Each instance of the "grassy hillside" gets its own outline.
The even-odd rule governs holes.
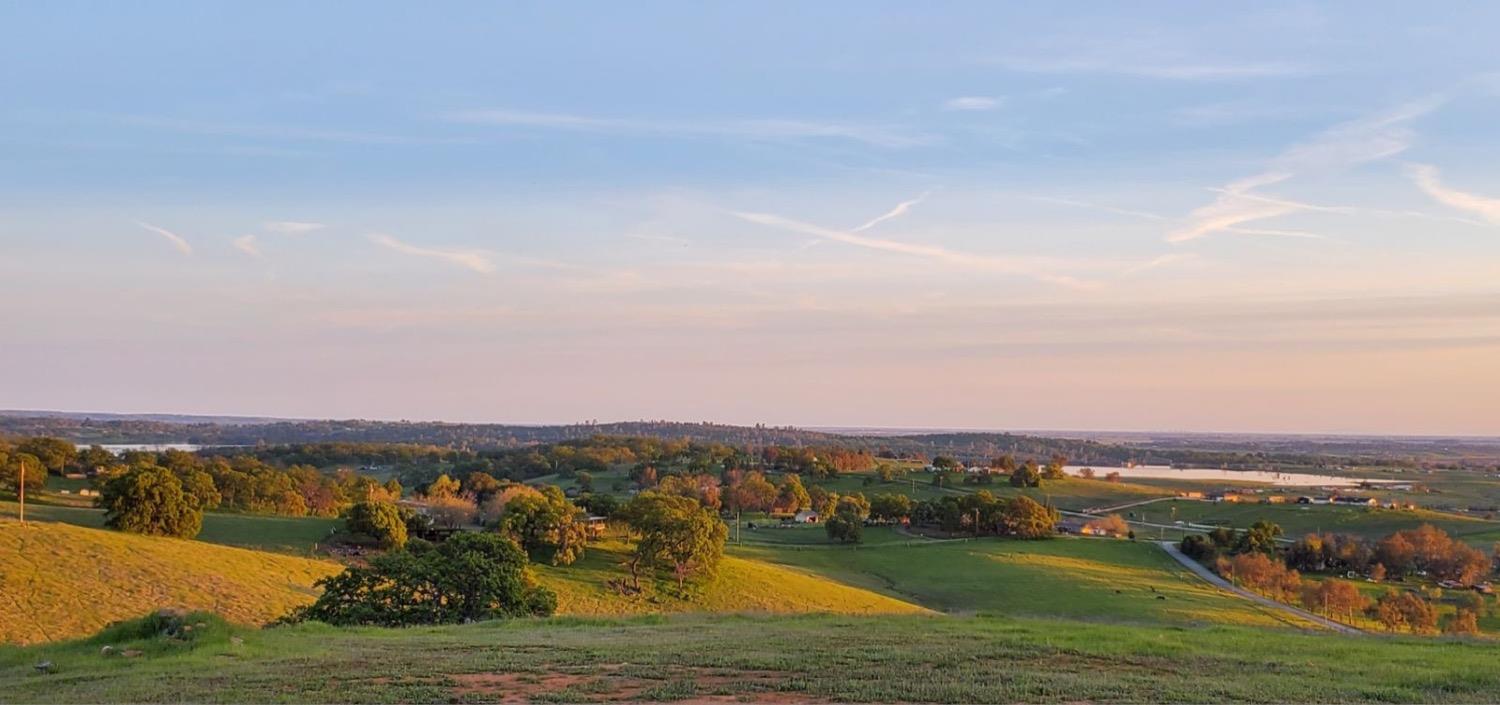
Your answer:
[[[1221,623],[1269,626],[1288,624],[1288,617],[1220,591],[1187,572],[1157,546],[1147,542],[1083,539],[1061,539],[1031,542],[985,539],[979,541],[837,550],[792,550],[759,546],[736,548],[738,554],[815,572],[833,580],[874,590],[944,612],[1044,616],[1127,622],[1188,624]]]
[[[1223,626],[1206,628],[1150,627],[1017,618],[890,616],[735,617],[696,615],[664,618],[527,620],[435,628],[343,630],[313,625],[255,631],[213,626],[191,644],[175,644],[158,639],[121,641],[118,634],[91,641],[23,649],[0,647],[0,690],[8,701],[46,703],[121,702],[593,702],[633,700],[833,702],[1484,702],[1500,691],[1500,647],[1492,643],[1400,638],[1364,638]],[[102,643],[143,651],[139,658],[102,656]],[[38,675],[31,665],[52,660],[56,673]]]
[[[926,611],[921,607],[877,592],[845,585],[795,568],[732,556],[725,558],[714,581],[695,589],[690,601],[653,591],[643,596],[624,596],[609,587],[609,581],[625,578],[627,574],[621,566],[625,547],[617,542],[590,546],[584,559],[567,567],[536,566],[538,575],[545,584],[559,594],[559,614],[596,616],[672,612],[751,612],[784,613],[824,612],[849,614],[910,613]]]
[[[311,555],[315,544],[325,539],[333,528],[340,524],[339,519],[312,517],[286,517],[208,512],[204,514],[202,530],[196,540],[211,543],[302,555]],[[103,511],[92,507],[79,507],[27,504],[27,516],[29,520],[59,522],[85,527],[98,528],[103,526]],[[18,504],[0,501],[0,517],[13,517],[17,516]]]
[[[5,518],[0,526],[0,642],[39,642],[90,634],[112,621],[133,617],[160,607],[211,609],[238,623],[260,624],[281,616],[291,608],[313,600],[313,584],[317,579],[338,572],[338,564],[185,540],[146,537],[45,522],[22,524]]]
[[[1144,512],[1151,521],[1164,522],[1175,520],[1240,527],[1247,527],[1262,518],[1279,524],[1289,538],[1298,538],[1310,532],[1325,532],[1348,533],[1374,538],[1382,537],[1396,531],[1414,528],[1423,524],[1432,524],[1459,538],[1465,538],[1486,549],[1490,539],[1500,533],[1500,523],[1476,518],[1427,510],[1393,510],[1327,505],[1213,503],[1189,500],[1178,500],[1151,504],[1140,508],[1137,515]]]

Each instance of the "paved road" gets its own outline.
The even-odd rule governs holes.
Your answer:
[[[1337,632],[1353,635],[1364,634],[1361,630],[1323,617],[1312,613],[1265,597],[1236,586],[1219,576],[1181,552],[1175,543],[1164,541],[1159,543],[1164,550],[1181,564],[1209,583],[1265,606],[1283,611]]]

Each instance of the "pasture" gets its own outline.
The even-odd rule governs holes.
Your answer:
[[[629,579],[624,565],[627,547],[621,542],[607,541],[590,545],[583,559],[569,566],[533,565],[540,581],[558,594],[558,615],[612,616],[672,612],[888,614],[925,612],[922,607],[882,593],[829,580],[809,571],[743,556],[725,556],[716,576],[702,585],[690,586],[687,599],[652,586],[649,580],[642,579],[647,591],[638,595],[623,594],[612,586]]]
[[[76,637],[93,633],[111,621],[134,617],[156,608],[175,607],[212,610],[240,623],[259,624],[279,617],[316,597],[315,581],[342,569],[334,563],[192,541],[140,536],[52,522],[28,522],[0,519],[0,596],[0,642],[34,642]]]
[[[312,555],[317,544],[325,540],[329,534],[341,524],[340,519],[316,517],[286,517],[262,515],[205,512],[203,516],[202,530],[195,540],[208,543],[299,555]],[[52,505],[27,504],[26,512],[28,521],[55,522],[90,528],[103,528],[104,512],[98,508]],[[17,516],[19,506],[13,502],[0,501],[0,517],[13,518]]]
[[[696,615],[669,617],[523,620],[443,627],[337,629],[314,624],[259,630],[214,624],[190,644],[144,639],[110,642],[118,648],[140,649],[141,658],[101,657],[102,639],[25,648],[0,647],[0,690],[13,702],[56,703],[115,702],[472,702],[493,701],[603,702],[607,701],[942,702],[1418,702],[1445,703],[1489,701],[1500,691],[1500,647],[1492,643],[1408,638],[1361,638],[1226,626],[1195,628],[1107,624],[1029,618],[908,616],[865,617],[817,615],[766,617]],[[41,676],[31,666],[41,660],[54,662],[56,673]]]
[[[1184,499],[1146,505],[1136,510],[1136,520],[1143,515],[1150,521],[1164,523],[1180,520],[1193,523],[1220,525],[1244,528],[1262,519],[1279,524],[1288,538],[1298,538],[1308,533],[1321,532],[1348,533],[1371,538],[1379,538],[1399,530],[1415,528],[1423,524],[1432,524],[1454,536],[1487,548],[1493,536],[1500,531],[1500,523],[1459,515],[1422,510],[1394,510],[1364,507],[1324,505],[1230,503],[1215,503]]]
[[[1115,622],[1188,624],[1235,624],[1265,626],[1307,626],[1301,621],[1222,592],[1193,576],[1152,543],[1120,540],[1062,538],[1042,541],[1021,541],[989,538],[924,545],[804,550],[758,546],[736,546],[732,553],[809,571],[830,580],[887,594],[938,611],[961,614],[1002,614],[1008,616],[1039,616]]]

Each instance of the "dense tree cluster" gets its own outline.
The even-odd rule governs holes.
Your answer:
[[[556,595],[538,584],[530,570],[526,553],[510,538],[493,533],[462,533],[436,545],[418,541],[371,559],[368,566],[351,566],[340,574],[318,582],[324,591],[314,603],[290,616],[291,621],[313,620],[336,625],[402,626],[453,623],[509,617],[550,615],[556,608]]]

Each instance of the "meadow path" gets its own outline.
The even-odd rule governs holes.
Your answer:
[[[1168,541],[1163,541],[1158,544],[1171,556],[1201,578],[1216,586],[1262,605],[1283,611],[1337,632],[1352,635],[1359,635],[1365,633],[1357,628],[1331,620],[1307,611],[1267,598],[1234,585],[1211,571],[1201,564],[1182,553],[1175,543]]]

